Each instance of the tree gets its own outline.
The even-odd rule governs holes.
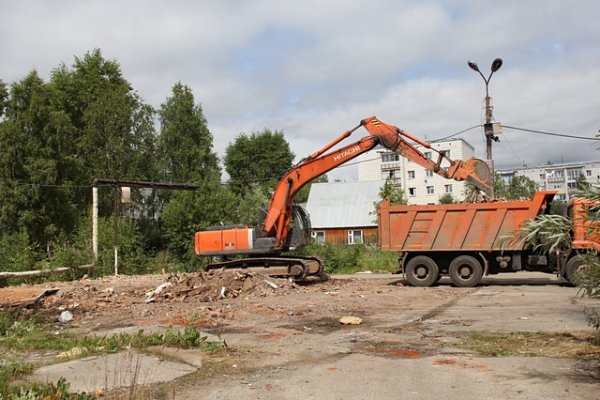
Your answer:
[[[8,90],[5,83],[1,80],[0,81],[0,118],[3,116],[7,101],[8,97]]]
[[[291,168],[294,156],[282,132],[266,129],[261,132],[248,135],[242,133],[227,147],[224,159],[225,168],[230,178],[229,182],[230,186],[235,193],[242,194],[254,186],[261,185],[273,188],[286,171]]]
[[[166,102],[162,104],[160,112],[161,129],[158,144],[158,152],[160,156],[162,175],[162,179],[170,182],[187,183],[196,183],[201,182],[205,179],[220,180],[220,171],[218,165],[218,158],[213,149],[213,138],[207,126],[207,122],[203,114],[202,107],[195,103],[194,97],[190,88],[178,82],[172,89],[172,96],[168,98]]]
[[[509,200],[530,199],[537,189],[537,184],[529,178],[525,176],[516,175],[511,178],[507,185],[500,175],[496,174],[494,185],[494,192],[496,197],[505,198]]]
[[[383,200],[388,199],[391,205],[404,204],[404,205],[408,203],[404,190],[400,187],[395,185],[393,181],[388,178],[380,189],[379,194],[379,199],[374,205],[377,210]]]
[[[76,59],[71,69],[63,65],[52,71],[50,82],[45,83],[34,70],[22,80],[12,84],[7,95],[0,93],[4,114],[0,122],[0,143],[4,151],[0,155],[0,178],[5,184],[0,187],[0,228],[5,232],[27,231],[31,241],[43,247],[63,234],[71,235],[83,212],[89,208],[91,193],[89,186],[95,178],[118,178],[144,180],[155,175],[153,109],[142,102],[122,75],[118,63],[104,59],[100,51],[96,50]],[[112,211],[112,197],[108,191],[101,191],[100,215],[109,215]]]
[[[454,204],[455,202],[455,201],[451,193],[447,193],[445,194],[439,198],[439,203],[442,204]]]

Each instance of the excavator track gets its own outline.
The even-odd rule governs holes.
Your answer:
[[[226,271],[248,273],[253,273],[277,277],[288,277],[298,281],[304,281],[307,277],[316,276],[323,279],[327,276],[324,272],[324,266],[323,261],[316,257],[304,256],[281,256],[277,257],[253,257],[214,263],[209,264],[206,268],[207,271],[216,271],[221,270]]]

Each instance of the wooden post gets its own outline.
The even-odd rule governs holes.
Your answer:
[[[92,210],[92,237],[93,259],[93,264],[97,264],[98,258],[98,190],[97,186],[93,186],[92,191],[93,189]]]

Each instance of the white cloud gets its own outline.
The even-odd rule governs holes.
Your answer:
[[[118,60],[126,77],[145,100],[158,107],[167,97],[173,84],[179,81],[191,87],[204,109],[220,154],[237,134],[269,128],[283,130],[298,158],[310,153],[365,117],[373,115],[427,139],[442,137],[481,122],[484,87],[481,78],[466,66],[467,59],[476,59],[484,72],[495,57],[501,56],[505,62],[491,82],[495,118],[504,124],[554,132],[593,136],[598,130],[600,99],[595,92],[600,83],[598,46],[600,3],[589,1],[573,3],[561,1],[407,1],[379,0],[347,2],[342,0],[266,1],[84,1],[0,1],[0,79],[10,83],[21,78],[34,67],[45,77],[62,62],[70,66],[74,57],[99,47],[105,57]],[[598,158],[594,143],[505,130],[500,143],[494,144],[494,155],[498,165]],[[477,129],[463,136],[477,148],[478,155],[484,158],[484,139]]]

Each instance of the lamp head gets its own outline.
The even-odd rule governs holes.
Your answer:
[[[469,60],[468,62],[468,66],[473,70],[477,72],[480,72],[479,68],[476,62]],[[500,65],[502,63],[501,59],[500,61]]]
[[[503,60],[500,58],[496,58],[493,62],[491,66],[491,72],[493,73],[499,70],[503,64]]]

